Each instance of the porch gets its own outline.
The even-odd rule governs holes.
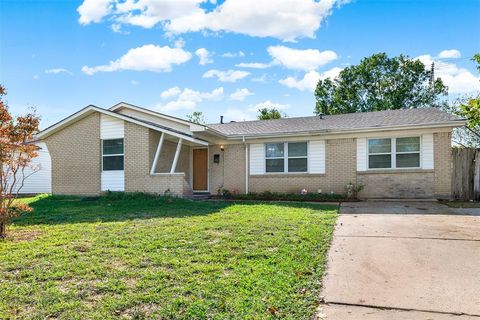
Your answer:
[[[182,196],[189,196],[195,193],[206,193],[210,192],[209,184],[208,143],[197,139],[187,139],[169,134],[170,133],[149,130],[149,180],[151,180],[151,185],[157,190],[145,190],[150,192],[163,193],[168,190],[172,194]]]

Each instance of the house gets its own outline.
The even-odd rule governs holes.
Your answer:
[[[54,194],[97,195],[104,191],[137,191],[163,194],[167,190],[175,195],[186,196],[196,192],[217,193],[219,187],[242,193],[268,191],[297,193],[305,187],[309,192],[343,193],[345,185],[351,183],[365,185],[360,195],[365,198],[450,198],[452,166],[451,155],[451,133],[453,128],[462,126],[464,122],[449,114],[434,108],[387,111],[326,116],[313,116],[273,120],[236,122],[201,125],[125,103],[120,103],[107,110],[94,106],[87,107],[39,133],[38,138],[44,141],[50,153],[52,164],[52,190]]]

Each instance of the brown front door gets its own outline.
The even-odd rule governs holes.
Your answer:
[[[208,191],[208,149],[193,149],[193,191]]]

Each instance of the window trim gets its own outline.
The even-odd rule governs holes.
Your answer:
[[[283,142],[270,142],[264,143],[264,164],[265,166],[264,173],[268,175],[269,174],[308,174],[310,169],[309,166],[309,141],[287,141]],[[288,172],[288,159],[307,159],[307,167],[306,171]],[[288,143],[305,143],[307,148],[305,156],[289,156],[288,149]],[[266,157],[266,146],[269,144],[284,144],[284,150],[283,148],[284,153],[283,157]],[[266,165],[267,161],[272,159],[283,159],[284,163],[284,170],[277,172],[267,172],[267,167]]]
[[[367,171],[390,170],[399,170],[418,169],[422,169],[422,153],[423,145],[422,136],[416,135],[411,135],[405,136],[401,136],[389,137],[375,137],[367,138],[366,150],[367,156],[366,155],[367,163]],[[400,138],[419,138],[419,151],[409,152],[396,152],[396,140]],[[370,140],[378,140],[381,139],[391,139],[391,151],[388,153],[369,153],[369,144]],[[397,167],[396,158],[397,154],[416,154],[419,154],[419,167]],[[391,166],[388,168],[370,168],[370,155],[391,155]]]
[[[122,138],[101,139],[101,172],[116,172],[125,171],[125,140],[122,136]],[[123,140],[123,153],[119,154],[109,154],[105,155],[104,152],[104,141],[110,141],[113,140]],[[121,170],[104,170],[104,158],[107,157],[112,157],[115,156],[122,156],[123,158],[123,169]]]

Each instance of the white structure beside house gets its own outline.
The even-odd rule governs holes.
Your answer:
[[[51,158],[47,146],[44,142],[38,142],[34,143],[40,148],[37,152],[38,153],[38,157],[32,159],[32,160],[28,167],[26,167],[23,174],[27,177],[25,181],[23,186],[20,191],[20,194],[29,194],[52,193],[51,181],[52,169]]]

